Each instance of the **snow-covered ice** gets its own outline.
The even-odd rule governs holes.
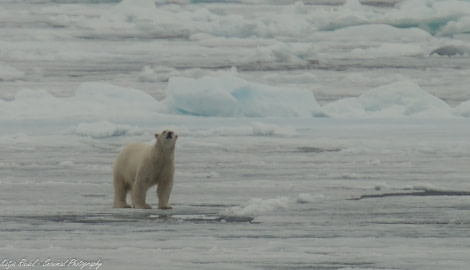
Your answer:
[[[442,100],[423,91],[419,86],[412,82],[406,81],[400,81],[394,83],[378,87],[367,92],[356,98],[346,98],[328,104],[324,106],[325,110],[333,115],[339,115],[345,117],[369,116],[388,117],[410,116],[435,117],[452,117],[454,113],[450,106]],[[459,114],[459,109],[456,113]],[[465,115],[463,112],[461,115]]]
[[[23,127],[26,134],[5,134],[1,136],[2,206],[1,255],[19,261],[22,257],[61,260],[76,257],[93,261],[102,260],[104,269],[128,268],[136,264],[146,270],[163,263],[166,269],[259,269],[270,268],[295,269],[299,268],[366,269],[437,269],[449,267],[462,270],[467,266],[468,237],[468,196],[419,196],[354,199],[366,194],[403,193],[430,190],[470,190],[467,180],[470,145],[467,138],[470,131],[466,119],[451,119],[436,125],[434,120],[356,120],[312,119],[306,120],[259,120],[270,124],[295,127],[296,133],[290,136],[279,135],[263,136],[248,133],[202,134],[197,132],[201,127],[215,124],[212,119],[190,117],[183,123],[187,131],[179,139],[176,156],[177,169],[175,186],[171,200],[175,209],[170,211],[154,210],[144,211],[112,209],[111,171],[113,159],[124,144],[134,141],[152,141],[152,133],[132,134],[119,133],[108,137],[94,135],[92,127],[89,137],[67,133],[39,136]],[[216,124],[236,130],[248,130],[252,126],[251,119],[231,119]],[[153,192],[149,192],[149,202],[155,206],[157,202]],[[158,121],[139,126],[144,130],[153,125],[161,126]],[[340,151],[327,151],[335,147]]]
[[[298,89],[284,89],[258,84],[251,83],[233,76],[220,76],[218,77],[204,77],[198,80],[183,78],[176,78],[169,81],[166,93],[166,97],[162,103],[168,108],[164,109],[169,112],[202,116],[223,116],[270,117],[312,117],[318,115],[324,115],[320,107],[310,91]]]
[[[432,269],[467,269],[470,262],[470,181],[470,91],[469,31],[470,2],[461,0],[236,1],[138,0],[80,1],[58,0],[19,1],[7,0],[0,2],[0,218],[0,269],[23,269],[28,262],[31,269],[135,269]],[[153,142],[155,133],[165,129],[175,130],[179,135],[176,152],[176,178],[171,200],[174,210],[112,209],[112,163],[122,146],[135,141]],[[148,191],[148,202],[156,207],[155,192]]]
[[[285,89],[247,81],[235,76],[220,75],[196,79],[177,77],[169,81],[165,99],[159,101],[143,91],[104,83],[84,83],[78,87],[74,96],[66,98],[58,98],[43,90],[35,90],[28,89],[19,91],[11,101],[1,101],[2,120],[26,120],[31,119],[46,120],[66,118],[70,121],[110,120],[131,123],[137,119],[141,121],[161,117],[169,114],[212,117],[287,118],[338,117],[380,117],[384,118],[411,117],[446,117],[468,117],[467,101],[454,108],[441,99],[426,92],[417,84],[409,80],[398,81],[368,90],[358,97],[342,99],[320,106],[311,92],[304,89],[289,88]]]

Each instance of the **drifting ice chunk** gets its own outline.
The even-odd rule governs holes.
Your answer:
[[[79,86],[75,95],[74,101],[80,104],[86,105],[91,109],[95,110],[98,115],[110,113],[113,114],[131,115],[136,112],[146,113],[156,111],[158,105],[158,101],[146,93],[140,90],[129,88],[121,87],[106,83],[90,82],[86,82]]]
[[[253,117],[308,117],[324,115],[322,110],[316,101],[312,93],[306,90],[281,88],[249,82],[237,77],[228,75],[217,77],[204,77],[200,79],[180,78],[171,78],[167,90],[167,98],[162,102],[165,107],[164,112],[190,115],[224,117],[234,117],[238,116]]]
[[[129,120],[141,119],[150,115],[158,110],[159,102],[151,96],[142,91],[134,89],[121,87],[105,83],[83,83],[77,90],[76,95],[68,98],[57,98],[45,90],[30,90],[26,89],[19,91],[16,95],[14,100],[6,102],[0,100],[0,119],[14,119],[18,120],[27,119],[47,120],[58,119],[64,120],[64,122],[90,120],[118,120],[121,122]]]
[[[432,34],[437,33],[441,35],[450,35],[460,33],[465,33],[467,24],[465,20],[461,20],[468,16],[468,12],[470,9],[470,3],[467,1],[461,1],[451,0],[447,1],[437,0],[412,0],[408,1],[402,1],[396,5],[394,9],[384,14],[379,20],[387,24],[394,25],[401,28],[406,27],[418,27],[423,29]]]
[[[457,20],[452,20],[448,22],[447,23],[439,33],[439,35],[450,36],[462,33],[468,33],[470,29],[470,15],[469,17],[468,14]]]
[[[171,78],[166,92],[167,96],[163,102],[169,112],[193,115],[208,116],[231,116],[236,114],[237,100],[226,91],[222,90],[228,87],[237,87],[240,85],[240,81],[230,77],[222,78],[216,78],[206,77],[198,80],[187,78]]]
[[[462,116],[466,117],[470,117],[470,100],[465,102],[464,102],[460,104],[460,105],[456,107],[456,113]]]
[[[325,105],[324,108],[327,112],[333,115],[350,117],[355,116],[373,116],[386,117],[409,116],[440,117],[449,117],[454,115],[449,105],[440,99],[431,95],[422,89],[416,84],[410,81],[401,81],[379,87],[369,91],[357,98],[347,98]]]
[[[331,32],[320,32],[312,34],[314,38],[319,40],[326,38],[333,41],[358,42],[364,42],[364,40],[369,40],[369,42],[376,42],[380,44],[392,43],[393,44],[409,44],[425,42],[433,37],[430,34],[423,30],[415,28],[411,28],[403,29],[384,24],[370,24],[366,25],[361,25],[345,27]]]
[[[16,120],[23,119],[42,119],[53,118],[58,115],[63,118],[65,115],[61,113],[71,109],[70,108],[74,106],[69,102],[55,97],[45,90],[37,90],[23,89],[17,93],[14,100],[6,102],[0,102],[0,118],[5,119],[12,119]]]

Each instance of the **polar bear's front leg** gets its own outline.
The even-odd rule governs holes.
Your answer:
[[[168,182],[163,182],[158,184],[157,189],[157,196],[159,201],[158,206],[159,209],[172,209],[172,206],[169,205],[169,200],[173,185],[173,181],[166,181]]]
[[[137,178],[132,189],[132,200],[134,208],[143,209],[151,209],[151,206],[146,203],[146,194],[147,190],[144,183],[143,184],[141,180],[139,182]]]

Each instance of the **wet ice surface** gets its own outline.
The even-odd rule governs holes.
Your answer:
[[[392,196],[354,200],[362,195],[397,193],[401,194],[432,190],[469,191],[468,166],[470,159],[469,129],[464,120],[454,120],[437,125],[431,120],[402,120],[384,125],[379,121],[363,120],[352,123],[342,120],[291,120],[283,124],[298,126],[296,134],[260,136],[251,134],[232,136],[233,126],[249,124],[249,120],[233,120],[230,131],[215,135],[180,135],[176,154],[176,181],[171,200],[174,210],[156,210],[111,209],[112,198],[111,171],[112,162],[121,145],[135,140],[150,141],[151,135],[100,138],[96,139],[73,136],[4,136],[2,144],[1,230],[1,255],[19,260],[24,257],[61,259],[75,257],[92,260],[101,259],[104,269],[127,269],[135,264],[145,269],[164,265],[165,269],[464,269],[468,264],[470,209],[467,196]],[[193,130],[211,123],[211,120],[195,119],[186,127]],[[156,208],[157,201],[152,190],[148,192],[149,203]]]
[[[467,269],[470,262],[470,196],[469,168],[470,158],[469,46],[470,4],[465,1],[362,1],[303,1],[257,1],[257,5],[247,1],[148,1],[27,1],[5,0],[0,5],[0,99],[0,259],[18,262],[22,259],[61,262],[74,259],[103,262],[101,269],[398,269]],[[112,209],[111,165],[122,146],[135,141],[152,142],[154,132],[173,128],[179,135],[176,153],[176,178],[171,200],[174,210]],[[148,191],[148,202],[156,208],[155,190]]]

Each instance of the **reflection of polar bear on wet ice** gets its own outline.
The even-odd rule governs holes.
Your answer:
[[[115,162],[113,171],[114,185],[114,208],[130,208],[131,206],[126,203],[127,192],[131,191],[132,204],[134,208],[149,209],[152,207],[146,203],[146,194],[148,189],[157,184],[158,209],[169,209],[173,208],[168,203],[173,185],[174,171],[174,154],[176,139],[179,137],[174,132],[166,130],[159,134],[154,134],[157,140],[155,144],[151,145],[143,143],[134,143],[127,146],[120,152]]]

